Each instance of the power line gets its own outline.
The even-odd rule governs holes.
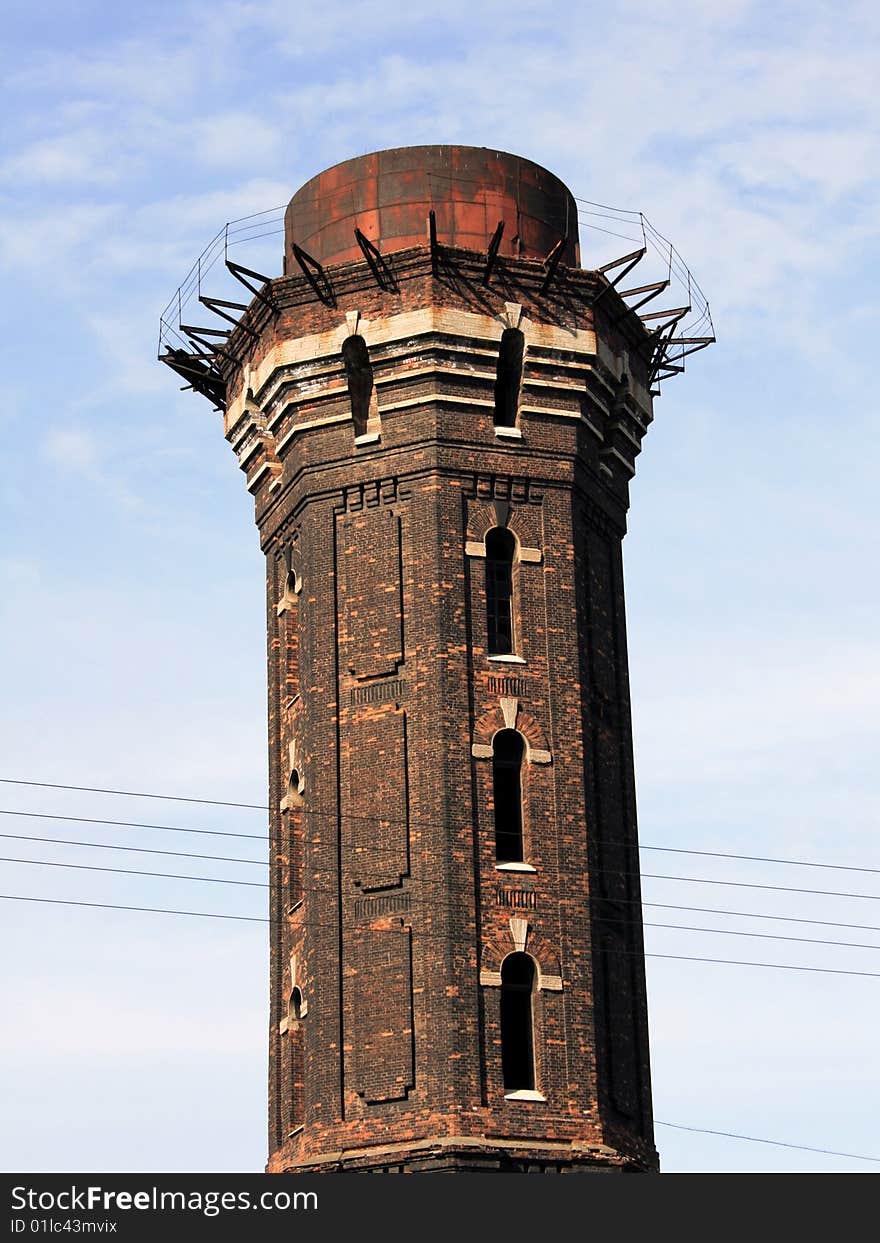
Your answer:
[[[0,900],[4,900],[116,910],[189,916],[203,918],[222,919],[249,922],[269,923],[271,921],[264,917],[253,917],[221,913],[203,912],[196,912],[179,909],[145,907],[105,903],[89,902],[78,900],[45,898],[33,896],[0,894]]]
[[[244,922],[270,923],[267,918],[240,916],[207,912],[197,912],[166,908],[157,908],[45,898],[29,896],[0,894],[0,900],[5,900],[136,912],[167,914],[201,918],[223,919]],[[859,1154],[846,1153],[734,1133],[673,1123],[655,1119],[655,1125],[696,1133],[706,1134],[821,1154],[880,1163],[880,1159]]]
[[[41,860],[0,857],[0,862],[80,870],[168,879],[174,879],[249,887],[270,888],[267,883],[224,878],[205,877],[170,873],[79,864],[46,860]]]
[[[647,879],[658,879],[672,881],[739,887],[780,892],[880,901],[880,895],[857,894],[844,891],[824,891],[806,888],[797,888],[748,882],[720,880],[709,878],[687,877],[631,872],[619,869],[610,869],[610,874],[642,876]],[[212,878],[157,872],[99,867],[95,865],[83,865],[45,860],[26,859],[0,856],[0,862],[5,862],[112,872],[122,874],[200,881],[212,883],[240,885],[270,889],[283,888],[283,886],[260,882],[252,882],[223,878]],[[412,883],[424,883],[412,877]]]
[[[753,912],[732,911],[718,908],[706,908],[644,901],[639,905],[656,909],[664,909],[697,913],[717,914],[734,917],[799,923],[816,926],[842,928],[863,931],[880,932],[880,926],[846,923],[834,921],[814,920],[804,918]],[[624,901],[639,904],[637,899],[625,899]]]
[[[764,862],[782,865],[812,867],[822,869],[851,871],[868,874],[880,874],[880,868],[828,863],[811,860],[749,855],[638,843],[638,849],[657,852],[674,853],[751,862]],[[4,809],[0,809],[0,815],[7,815],[82,823],[88,823],[234,837],[250,840],[268,841],[268,835],[248,834],[137,822],[132,822]],[[264,810],[270,808],[252,804],[224,803],[218,801],[167,795],[105,790],[96,788],[18,781],[0,777],[0,782],[44,786],[52,788],[114,794]],[[317,808],[303,807],[302,812],[313,816],[345,821],[366,821],[373,824],[403,825],[410,822],[402,819],[361,815]],[[634,847],[635,843],[599,839],[596,844],[604,846]],[[418,817],[420,825],[445,828],[447,822],[432,821]]]
[[[770,939],[796,943],[811,944],[834,947],[867,949],[880,951],[880,945],[874,945],[862,943],[849,943],[825,939],[793,937],[768,933],[752,932],[742,930],[709,928],[666,924],[650,921],[643,921],[643,927],[688,931],[715,934],[732,935],[764,939]],[[627,921],[606,921],[618,923]]]
[[[34,896],[0,894],[0,900],[5,900],[136,912],[168,914],[201,918],[223,919],[244,922],[270,923],[265,917],[253,917],[205,912],[196,912],[166,908],[158,908],[33,897]],[[655,1119],[655,1125],[696,1133],[706,1134],[821,1154],[880,1163],[880,1159],[859,1154],[846,1153],[734,1133],[673,1123]]]
[[[98,843],[67,839],[59,839],[30,835],[0,834],[0,838],[66,845],[85,848],[109,849],[130,852],[156,854],[166,856],[261,866],[267,866],[267,860],[253,860],[188,852],[169,851],[118,844]],[[854,930],[880,932],[880,926],[810,919],[757,912],[743,912],[714,908],[700,908],[677,904],[642,902],[632,899],[624,899],[629,902],[646,907],[701,913],[720,914],[734,917],[791,922],[816,926],[844,928]],[[812,943],[860,948],[880,948],[872,946],[815,939]],[[302,891],[310,893],[334,893],[333,887],[304,887]],[[680,926],[644,922],[644,926],[676,928]],[[736,930],[703,929],[693,931],[728,932],[736,935]],[[808,942],[808,938],[773,937],[778,939]],[[134,873],[155,876],[173,875],[164,873]],[[766,935],[772,934],[751,934],[744,932],[737,935]],[[126,822],[111,821],[106,823],[117,824]],[[142,826],[156,828],[173,826]],[[15,862],[30,862],[16,858]],[[179,829],[184,832],[200,830]]]
[[[0,783],[97,793],[193,803],[267,811],[269,806],[229,801],[133,791],[59,784],[59,783],[39,782],[5,778],[0,778]]]
[[[825,863],[811,860],[758,856],[686,848],[664,847],[639,843],[639,850],[658,851],[668,853],[680,853],[697,856],[728,859],[740,861],[759,862],[834,870],[843,870],[869,874],[880,874],[880,868]],[[622,845],[623,843],[602,842],[601,845]]]
[[[640,873],[643,878],[688,882],[767,890],[778,892],[795,893],[880,901],[880,895],[871,895],[851,893],[843,891],[824,891],[813,889],[770,885],[748,882],[689,877],[681,877],[656,874]],[[640,875],[637,873],[629,873],[614,869],[612,873],[623,875]]]
[[[880,973],[847,970],[773,963],[757,962],[742,960],[733,960],[666,954],[651,951],[646,953],[643,957],[705,963],[716,963],[720,964],[791,970],[812,973],[836,974],[880,979]],[[641,957],[641,955],[623,951],[614,951],[628,956]]]
[[[192,828],[181,826],[172,826],[140,822],[129,822],[118,820],[109,820],[91,817],[84,817],[24,811],[0,809],[0,815],[16,816],[49,820],[123,827],[139,828],[171,832],[177,832],[236,838],[261,841],[269,841],[268,835],[247,834],[234,832]]]
[[[858,1154],[848,1153],[769,1139],[674,1123],[654,1119],[655,1125],[691,1132],[741,1140],[791,1149],[864,1161],[880,1164],[880,1158]]]
[[[880,979],[880,973],[751,961],[719,959],[699,956],[676,955],[653,952],[642,953],[621,950],[615,952],[623,957],[652,958],[708,964],[731,965],[802,972],[840,975]],[[94,903],[77,900],[48,899],[30,896],[0,894],[0,900],[5,900],[129,911],[239,920],[248,922],[273,923],[271,919],[264,917],[235,916],[217,913],[195,912],[171,908],[151,908],[102,903]],[[330,927],[336,925],[322,924],[313,926]],[[446,937],[436,933],[441,940]]]
[[[14,840],[67,845],[82,848],[93,848],[128,852],[156,854],[166,856],[261,866],[267,866],[267,860],[254,860],[231,857],[156,849],[110,843],[87,842],[68,839],[59,839],[30,835],[21,835],[0,833],[0,839]]]
[[[709,908],[695,907],[681,904],[659,903],[634,899],[618,899],[621,901],[650,908],[725,915],[735,917],[799,923],[814,926],[842,928],[863,931],[880,932],[880,926],[866,925],[859,923],[811,919],[759,912],[732,911],[721,908]],[[266,866],[267,861],[245,860],[237,858],[182,852],[164,851],[113,844],[83,842],[78,840],[46,838],[33,835],[0,834],[0,838],[62,844],[68,845],[160,854],[171,856]],[[179,826],[165,826],[140,824],[133,822],[90,820],[86,822],[114,825],[124,825],[180,832],[210,833],[213,831],[183,828]],[[59,816],[46,816],[42,818],[80,821],[84,818]],[[330,888],[317,889],[309,886],[303,891],[316,893],[333,892]],[[0,809],[0,814],[8,814],[28,816],[42,814],[22,812],[4,812]],[[223,836],[239,836],[252,838],[256,835],[219,834]],[[262,836],[255,840],[268,840]],[[837,866],[816,864],[815,866]]]
[[[210,883],[223,883],[261,887],[271,890],[282,887],[266,883],[246,882],[221,878],[213,878],[129,869],[108,868],[95,865],[78,865],[59,861],[0,858],[0,862],[15,862],[27,864],[106,872],[114,874],[136,875],[157,878],[182,879]],[[880,946],[861,943],[850,943],[827,939],[791,937],[780,934],[752,932],[732,929],[698,928],[647,921],[643,921],[643,927],[727,935],[733,935],[817,945],[880,950]],[[233,859],[209,855],[201,855],[170,851],[148,851],[144,852],[185,858],[210,859],[225,862],[234,862],[266,866],[261,861]],[[26,838],[49,843],[132,851],[140,851],[144,848],[109,845],[98,843],[70,842],[63,839],[39,838]],[[301,892],[312,893],[333,893],[334,887],[305,887]],[[605,923],[629,923],[625,920],[606,920]],[[452,904],[442,904],[449,909],[454,909]],[[15,836],[0,834],[0,838]],[[311,926],[336,926],[331,924],[318,925]]]
[[[684,962],[714,962],[743,967],[766,967],[781,971],[806,971],[838,976],[861,976],[880,980],[880,972],[850,971],[832,967],[807,967],[778,962],[750,962],[728,958],[709,958],[650,951],[644,954],[645,958],[664,958]],[[806,937],[773,936],[768,933],[739,931],[735,929],[696,929],[690,926],[675,924],[652,924],[643,926],[682,932],[715,932],[730,936],[765,937],[769,940],[786,941],[864,950],[880,950],[880,946],[858,945],[843,941],[824,941]],[[167,915],[208,915],[209,912],[171,910],[166,907],[124,906],[99,902],[72,901],[5,894],[0,896],[13,901],[42,901],[60,905],[105,907],[109,910],[123,910],[144,911]],[[242,919],[270,924],[271,919],[258,919],[254,916],[235,916],[210,913],[211,919]],[[308,926],[312,928],[335,929],[338,925],[327,922],[308,920]],[[174,880],[214,880],[208,876],[174,876]],[[444,933],[420,932],[420,938],[445,938]],[[620,950],[625,957],[644,957],[638,952]],[[86,868],[92,871],[125,871],[117,868]],[[78,864],[47,864],[64,868],[77,868]],[[42,863],[42,860],[15,860],[24,863]],[[250,884],[249,881],[232,881],[232,884]],[[158,875],[136,871],[132,875]],[[619,925],[624,920],[608,920]]]

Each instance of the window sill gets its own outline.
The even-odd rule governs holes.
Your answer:
[[[524,862],[503,862],[495,864],[495,871],[527,873],[536,873],[537,869],[533,866]]]
[[[525,658],[512,654],[505,654],[503,655],[488,655],[488,661],[496,663],[526,664]]]
[[[535,1090],[529,1090],[523,1089],[504,1094],[505,1101],[517,1101],[546,1102],[546,1097],[541,1093]]]
[[[523,434],[520,428],[516,427],[495,426],[494,431],[496,437],[523,440]]]

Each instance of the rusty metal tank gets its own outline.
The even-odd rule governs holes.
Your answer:
[[[347,160],[316,175],[294,194],[285,213],[285,271],[293,271],[293,245],[301,248],[323,265],[363,260],[364,255],[355,233],[356,228],[383,254],[428,244],[428,214],[434,211],[438,243],[487,252],[500,222],[505,223],[497,253],[503,256],[542,260],[562,242],[561,263],[580,266],[576,202],[567,187],[548,170],[524,158],[488,148],[451,145],[429,145],[389,149]]]

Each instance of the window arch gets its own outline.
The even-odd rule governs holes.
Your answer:
[[[533,1006],[536,977],[535,963],[525,952],[514,952],[503,961],[501,973],[500,1016],[503,1085],[506,1091],[534,1090],[536,1086],[534,1046],[534,1027]]]
[[[496,734],[493,743],[493,795],[495,830],[496,858],[498,862],[524,862],[522,765],[525,751],[525,739],[514,729],[505,729]]]
[[[356,437],[366,434],[374,385],[372,368],[367,347],[363,337],[357,334],[348,337],[343,343],[341,352],[345,369]]]
[[[495,403],[494,422],[495,427],[515,427],[517,418],[520,392],[522,379],[525,339],[522,332],[515,328],[507,328],[502,335],[500,344],[494,392]]]
[[[508,529],[496,527],[488,532],[485,539],[486,567],[487,645],[489,655],[508,655],[514,652],[513,604],[514,564],[516,549],[516,539]]]

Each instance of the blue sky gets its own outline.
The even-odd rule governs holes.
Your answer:
[[[304,180],[336,161],[385,146],[453,141],[508,149],[546,164],[580,197],[644,211],[680,250],[710,298],[719,342],[665,389],[638,468],[625,556],[641,837],[648,844],[878,867],[876,741],[878,720],[876,334],[878,131],[875,80],[879,13],[871,4],[664,2],[559,7],[548,3],[345,3],[13,4],[4,10],[0,236],[5,383],[0,562],[4,702],[1,776],[263,803],[266,783],[263,576],[251,504],[216,415],[155,361],[158,314],[197,254],[225,221],[284,203]],[[261,925],[0,902],[0,961],[8,1005],[0,1039],[0,1168],[258,1170],[265,1158],[265,934]],[[655,1111],[659,1120],[877,1156],[877,979],[649,959]],[[259,915],[261,893],[241,887],[78,872],[1,862],[0,892]],[[256,834],[266,831],[261,813],[2,785],[1,809],[136,821]],[[646,880],[649,901],[880,927],[878,902]],[[878,952],[648,928],[652,952],[880,972]],[[862,1170],[869,1164],[657,1128],[665,1170]],[[880,895],[876,876],[645,852],[645,871]],[[0,831],[260,858],[263,843],[1,816]],[[2,855],[256,879],[261,870],[5,840]],[[648,920],[880,945],[880,933],[654,909]],[[584,266],[614,257],[615,238],[581,229]]]

